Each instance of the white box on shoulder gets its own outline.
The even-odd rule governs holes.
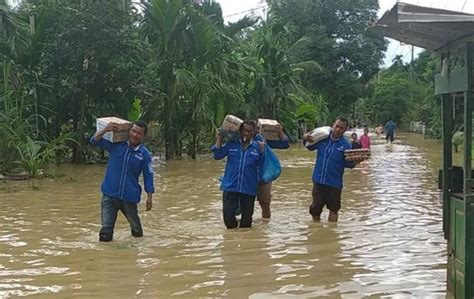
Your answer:
[[[279,124],[276,120],[266,119],[258,119],[258,124],[259,132],[265,140],[279,140],[279,133],[280,131],[278,126]]]
[[[228,114],[225,118],[219,130],[219,134],[229,140],[234,140],[239,138],[240,137],[239,130],[240,126],[243,122],[244,121],[234,115]]]
[[[228,116],[227,114],[221,126],[221,130],[226,131],[231,131],[238,132],[241,124],[244,122],[239,118],[235,116],[229,114]]]
[[[96,119],[96,125],[97,131],[99,131],[106,127],[108,123],[113,122],[118,125],[118,130],[114,132],[108,132],[104,134],[103,138],[111,142],[115,143],[125,141],[128,139],[128,133],[132,125],[132,123],[126,120],[121,119],[116,117],[103,117]]]
[[[332,128],[328,126],[323,126],[325,127],[319,127],[314,129],[310,132],[309,133],[312,137],[313,138],[313,142],[309,142],[305,145],[308,146],[313,145],[329,137],[331,133],[332,129]]]

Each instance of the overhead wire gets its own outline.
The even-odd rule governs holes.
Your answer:
[[[390,55],[388,55],[386,56],[391,58],[390,59],[388,62],[390,64],[392,64],[392,62],[396,55],[400,46],[400,43],[397,43],[397,45],[395,49],[395,51],[394,49]]]
[[[267,5],[260,5],[262,6],[258,6],[251,9],[249,9],[242,11],[238,12],[223,16],[223,18],[227,18],[232,16],[239,15],[249,12],[254,12],[256,10],[264,9],[268,8]]]

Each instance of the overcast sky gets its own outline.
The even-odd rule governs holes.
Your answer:
[[[222,6],[224,18],[228,21],[234,21],[248,14],[265,15],[266,0],[217,0]],[[465,12],[474,14],[474,0],[404,0],[403,2],[417,5]],[[390,65],[393,58],[397,55],[403,55],[406,62],[410,59],[411,46],[407,45],[401,45],[398,41],[390,40],[391,41],[387,50],[384,61],[385,65]],[[397,1],[395,0],[379,0],[379,4],[380,8],[379,13],[379,17],[383,15],[383,13],[393,7]],[[416,54],[422,49],[416,49]]]

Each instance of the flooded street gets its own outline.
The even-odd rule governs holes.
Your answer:
[[[149,213],[140,205],[145,238],[137,239],[130,236],[129,227],[123,215],[119,215],[113,243],[97,242],[100,225],[100,187],[105,165],[61,166],[53,171],[62,177],[55,180],[49,179],[32,182],[0,182],[0,298],[32,295],[42,298],[70,298],[74,296],[89,298],[198,298],[207,297],[260,298],[288,297],[369,298],[389,297],[406,298],[419,297],[444,298],[446,287],[446,244],[442,232],[442,205],[440,193],[437,189],[437,171],[441,166],[442,149],[440,141],[425,140],[419,135],[406,134],[391,147],[379,142],[372,146],[372,159],[353,170],[346,170],[341,213],[337,224],[327,222],[327,211],[323,213],[321,223],[314,223],[307,210],[311,200],[311,176],[315,155],[296,144],[289,151],[277,151],[283,166],[282,177],[273,185],[272,220],[262,221],[258,203],[255,209],[253,229],[226,230],[221,217],[222,195],[218,187],[224,163],[205,156],[196,162],[176,161],[156,165],[155,185],[157,189],[153,208]]]

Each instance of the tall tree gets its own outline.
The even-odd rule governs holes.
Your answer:
[[[350,113],[352,104],[360,97],[365,94],[365,85],[377,72],[383,57],[383,52],[386,48],[386,43],[382,36],[378,36],[370,30],[370,26],[377,20],[378,5],[377,0],[365,0],[361,1],[341,0],[328,1],[322,0],[299,1],[269,0],[272,14],[279,17],[292,31],[294,40],[304,37],[309,38],[311,42],[299,50],[297,54],[308,60],[318,61],[325,70],[320,76],[309,76],[305,78],[313,93],[325,94],[329,101],[329,106],[333,114],[344,113]]]
[[[95,117],[106,114],[112,114],[124,117],[131,106],[133,100],[139,92],[137,88],[141,70],[146,62],[142,44],[133,23],[134,18],[130,10],[124,9],[122,0],[99,1],[85,0],[75,3],[63,0],[53,1],[42,0],[23,8],[26,13],[35,15],[37,26],[35,36],[37,40],[34,44],[36,48],[32,49],[29,61],[38,60],[43,85],[38,95],[42,105],[56,112],[48,117],[52,136],[58,134],[63,124],[68,124],[79,143],[74,146],[74,161],[80,161],[83,147],[87,142]]]

